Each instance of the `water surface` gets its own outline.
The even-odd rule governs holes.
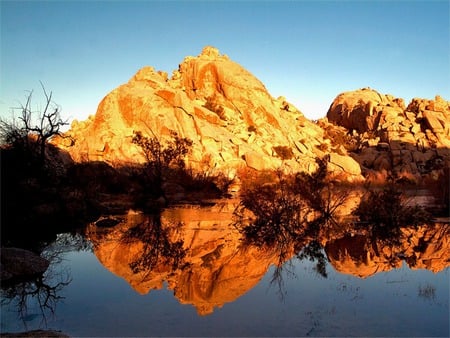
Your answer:
[[[72,336],[449,336],[449,245],[448,226],[444,225],[404,229],[396,239],[376,239],[363,232],[326,231],[328,237],[305,238],[300,251],[286,249],[281,256],[279,247],[271,249],[244,244],[238,230],[230,225],[230,210],[213,208],[180,208],[168,210],[159,217],[136,214],[120,216],[118,224],[112,227],[89,226],[84,235],[90,245],[79,245],[81,239],[64,233],[46,251],[56,257],[44,278],[46,286],[61,285],[49,295],[55,299],[47,308],[39,306],[36,295],[26,298],[26,308],[16,306],[18,297],[9,299],[2,293],[1,332],[10,332],[44,328],[60,330]]]

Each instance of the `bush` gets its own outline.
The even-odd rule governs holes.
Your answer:
[[[337,189],[327,178],[327,160],[318,160],[319,166],[317,171],[311,174],[299,173],[294,176],[284,175],[280,171],[273,173],[262,173],[244,181],[241,190],[241,203],[235,214],[238,218],[236,223],[249,241],[259,244],[274,244],[278,242],[295,241],[307,231],[316,231],[319,225],[324,225],[333,222],[337,208],[346,201],[348,194]],[[245,224],[245,211],[250,211],[253,216],[249,225]]]
[[[157,197],[161,196],[166,197],[162,188],[163,182],[175,171],[181,171],[185,169],[184,157],[190,152],[192,145],[192,141],[187,138],[182,138],[175,132],[171,133],[172,139],[163,144],[155,137],[151,138],[143,136],[141,132],[135,131],[132,142],[140,147],[146,159],[143,172],[146,177],[143,182],[149,193]]]
[[[34,167],[43,167],[46,159],[46,148],[49,140],[58,135],[62,137],[60,130],[64,126],[68,124],[67,121],[63,121],[60,116],[60,107],[52,101],[52,91],[48,94],[43,86],[42,87],[45,98],[44,108],[43,111],[34,111],[32,107],[32,90],[28,96],[25,104],[16,109],[20,111],[20,116],[16,119],[14,118],[10,121],[0,119],[0,140],[1,144],[10,147],[22,153],[26,160],[26,164],[30,164]]]
[[[240,205],[234,214],[239,218],[237,223],[240,229],[244,234],[247,240],[255,244],[262,245],[272,245],[291,241],[302,231],[301,226],[304,215],[302,211],[302,204],[298,195],[292,193],[291,186],[289,179],[280,177],[277,182],[259,185],[257,184],[251,187],[245,187],[241,192],[241,200]],[[247,210],[251,211],[253,215],[250,225],[244,224],[245,212]]]
[[[358,217],[359,221],[368,223],[368,224],[379,228],[394,229],[403,226],[415,226],[427,223],[431,221],[431,216],[421,207],[417,205],[413,206],[407,206],[404,201],[401,191],[394,185],[390,186],[380,191],[372,190],[362,199],[358,206],[352,213]]]
[[[217,114],[220,119],[226,121],[226,118],[224,108],[215,101],[217,100],[213,97],[207,97],[206,100],[204,107],[213,112]]]
[[[292,159],[294,155],[292,150],[290,147],[284,146],[274,146],[273,149],[279,157],[283,160],[287,160]]]

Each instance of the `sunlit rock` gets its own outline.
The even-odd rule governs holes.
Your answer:
[[[423,178],[436,176],[444,168],[450,166],[450,103],[439,96],[432,100],[414,98],[406,108],[403,100],[389,95],[381,94],[369,88],[362,89],[343,93],[337,96],[333,102],[327,114],[327,121],[345,128],[352,136],[355,147],[351,149],[352,157],[361,165],[363,173],[366,177],[379,175],[385,170],[385,179],[390,173],[414,182],[420,182]],[[382,143],[388,145],[387,149],[381,148]],[[425,161],[419,157],[426,157]]]
[[[145,161],[137,146],[131,143],[133,132],[140,131],[145,135],[163,140],[173,131],[193,141],[193,148],[187,159],[188,166],[201,171],[206,164],[211,170],[224,172],[244,167],[254,168],[259,170],[284,168],[288,171],[314,171],[316,167],[315,158],[328,154],[319,148],[323,140],[323,130],[314,123],[306,119],[302,113],[283,98],[274,99],[262,83],[248,71],[219,52],[216,48],[207,46],[198,56],[185,58],[170,79],[165,73],[148,66],[141,69],[126,83],[113,90],[100,102],[96,114],[85,121],[72,123],[71,129],[67,132],[76,142],[69,143],[63,139],[54,140],[61,147],[68,150],[75,161],[100,160],[115,165]],[[285,147],[290,149],[292,156],[283,159],[273,150],[277,147]],[[357,170],[353,170],[352,176],[358,176]]]

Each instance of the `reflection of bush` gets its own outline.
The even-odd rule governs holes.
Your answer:
[[[91,251],[91,244],[85,238],[78,234],[60,234],[53,243],[42,248],[42,242],[34,237],[35,244],[31,246],[34,250],[39,247],[40,256],[46,259],[50,264],[45,272],[31,275],[17,275],[10,279],[2,280],[1,287],[2,305],[11,305],[15,307],[20,318],[25,322],[27,317],[31,314],[41,317],[41,324],[47,325],[47,320],[49,316],[55,315],[56,306],[64,297],[62,294],[63,289],[71,283],[72,279],[68,270],[59,266],[64,259],[64,254],[71,251]],[[18,265],[18,271],[21,271],[20,266],[20,260],[16,256],[15,260]]]
[[[125,231],[121,241],[128,243],[142,243],[143,247],[135,258],[129,265],[133,273],[148,272],[157,267],[155,266],[165,266],[175,270],[180,267],[187,251],[183,248],[183,241],[172,241],[170,237],[173,231],[177,231],[177,227],[163,227],[161,223],[159,215],[155,215],[146,222],[137,225]]]
[[[432,285],[428,284],[424,286],[421,286],[420,284],[418,292],[419,297],[422,297],[430,300],[434,300],[436,296],[436,288]]]
[[[313,226],[330,224],[334,222],[337,208],[347,200],[348,194],[343,190],[337,189],[327,176],[327,159],[320,159],[318,163],[318,168],[313,174],[299,173],[295,175],[284,175],[280,172],[272,173],[264,173],[250,180],[244,180],[241,190],[241,202],[235,213],[237,217],[237,224],[247,239],[259,244],[275,244],[288,241],[297,240],[307,231],[311,231]],[[247,225],[245,221],[246,211],[250,211],[253,217]]]
[[[274,183],[256,184],[249,186],[243,186],[241,192],[241,200],[240,205],[235,213],[238,219],[237,223],[247,239],[258,244],[266,244],[270,245],[282,241],[290,240],[295,237],[298,232],[302,230],[301,226],[304,215],[301,199],[292,190],[291,179],[283,177],[280,175]],[[244,224],[244,220],[247,210],[251,211],[254,216],[250,224]]]

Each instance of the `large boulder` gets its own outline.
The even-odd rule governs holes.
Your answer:
[[[43,274],[47,269],[49,265],[49,261],[28,250],[17,248],[1,248],[1,255],[0,259],[1,263],[0,268],[0,280],[5,281],[17,278],[25,278]]]
[[[404,109],[404,103],[402,99],[395,98],[390,95],[383,95],[372,89],[368,88],[364,88],[355,91],[345,92],[338,95],[331,105],[327,113],[327,117],[329,121],[346,128],[349,130],[355,130],[360,133],[377,129],[379,122],[380,113],[383,107],[391,107],[389,114],[393,114]]]
[[[141,69],[126,83],[113,90],[101,101],[95,115],[82,122],[74,121],[68,133],[76,142],[69,142],[65,139],[56,139],[55,143],[67,150],[76,162],[99,160],[115,165],[133,162],[143,162],[144,158],[139,148],[131,142],[134,131],[141,131],[145,136],[156,137],[162,141],[170,137],[172,131],[193,141],[192,150],[187,159],[189,167],[201,170],[206,166],[211,170],[227,172],[246,166],[259,169],[277,169],[282,165],[289,171],[312,171],[316,169],[315,158],[325,154],[319,149],[323,141],[323,130],[316,124],[306,119],[302,113],[282,97],[276,99],[271,96],[263,84],[247,70],[213,47],[205,47],[199,56],[187,56],[170,78],[165,72],[157,71],[148,66]],[[282,159],[275,149],[288,149],[292,156]]]

